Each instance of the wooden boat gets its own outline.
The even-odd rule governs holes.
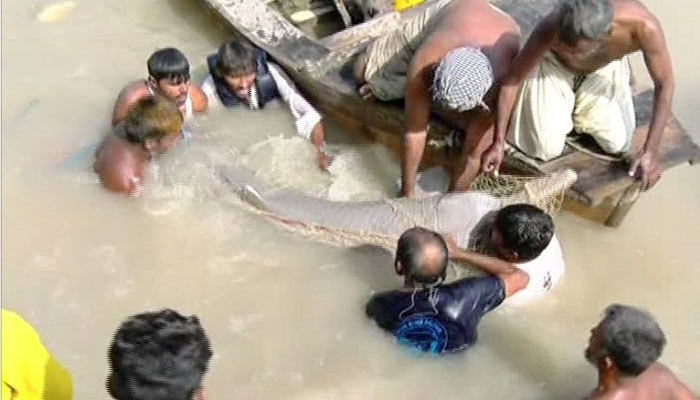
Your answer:
[[[325,113],[336,118],[350,131],[361,133],[398,151],[404,122],[403,108],[400,103],[365,102],[357,95],[357,87],[353,79],[351,65],[355,55],[372,40],[394,29],[421,10],[427,3],[401,13],[391,12],[380,15],[364,23],[346,28],[318,40],[303,32],[268,4],[271,0],[202,0],[232,28],[263,49],[288,72],[313,103]],[[622,162],[602,159],[588,152],[567,148],[561,156],[548,162],[542,162],[531,158],[511,146],[504,161],[504,168],[511,172],[530,175],[545,174],[565,168],[573,168],[578,174],[578,180],[566,195],[584,206],[593,208],[612,201],[615,205],[604,221],[607,226],[618,226],[639,196],[639,184],[627,176],[627,170]],[[674,117],[670,116],[658,154],[663,170],[688,162],[692,164],[700,160],[700,150]],[[555,6],[557,0],[492,0],[493,4],[509,14],[520,24],[524,38],[530,33],[537,21]],[[636,92],[635,105],[638,126],[632,149],[638,149],[646,136],[652,108],[653,92],[649,90]],[[428,145],[424,163],[439,163],[445,161],[445,151]],[[433,139],[442,138],[448,128],[436,119],[432,119],[429,131],[428,143]],[[333,0],[346,26],[349,22],[341,0]]]

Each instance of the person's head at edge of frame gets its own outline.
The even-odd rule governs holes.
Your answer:
[[[588,346],[585,351],[585,357],[590,363],[599,368],[614,369],[614,372],[623,377],[635,377],[640,375],[656,362],[661,355],[666,344],[666,337],[655,319],[646,311],[632,306],[617,304],[612,304],[606,308],[602,320],[592,329]]]
[[[171,309],[164,309],[159,311],[142,313],[128,317],[117,330],[108,351],[110,373],[107,380],[107,388],[110,395],[117,400],[204,400],[203,377],[207,371],[212,354],[209,340],[196,315],[187,317]]]

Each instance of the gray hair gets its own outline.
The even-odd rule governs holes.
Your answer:
[[[607,355],[611,357],[620,372],[629,376],[637,376],[643,372],[659,358],[666,343],[665,335],[656,321],[647,311],[626,305],[612,304],[606,308],[604,317],[600,325],[603,347]]]
[[[612,6],[609,0],[563,0],[560,9],[559,40],[565,44],[573,47],[579,39],[596,40],[602,40],[608,35],[612,27],[613,13]]]
[[[488,108],[482,100],[494,82],[493,71],[489,60],[479,48],[463,47],[451,51],[439,62],[435,70],[433,79],[432,92],[433,101],[451,110],[461,112],[470,110],[478,106]]]

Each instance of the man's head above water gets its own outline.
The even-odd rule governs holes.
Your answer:
[[[182,106],[186,102],[190,81],[190,66],[187,59],[182,52],[174,48],[166,48],[155,51],[149,58],[147,64],[149,76],[149,83],[155,91],[175,102],[178,106]]]
[[[123,125],[125,139],[131,143],[141,145],[150,154],[162,153],[174,146],[181,136],[181,130],[183,122],[183,118],[176,104],[161,95],[147,97],[138,101],[129,111]]]
[[[614,304],[607,307],[602,321],[592,329],[588,347],[585,353],[587,360],[598,367],[602,363],[609,367],[614,367],[618,374],[631,377],[639,375],[657,361],[661,354],[666,343],[665,335],[656,321],[648,312],[634,307],[618,304]]]
[[[394,266],[397,274],[405,276],[405,286],[425,286],[437,284],[444,279],[448,260],[448,249],[445,241],[442,236],[435,232],[419,227],[415,227],[403,232],[398,242]]]
[[[249,91],[254,82],[256,77],[255,60],[255,50],[248,42],[243,39],[235,39],[221,45],[217,53],[216,70],[216,74],[225,81],[230,90],[238,97],[243,100],[247,100]]]
[[[143,313],[127,318],[118,329],[109,349],[109,359],[110,373],[107,384],[110,395],[117,400],[203,400],[202,381],[212,355],[209,341],[196,316],[184,317],[174,310],[166,309],[160,311]]]
[[[530,261],[538,257],[549,244],[554,234],[554,226],[552,218],[542,210],[532,205],[526,204],[515,204],[504,207],[497,212],[490,236],[490,244],[498,257],[506,261],[515,263]]]

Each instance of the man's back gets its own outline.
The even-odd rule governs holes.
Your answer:
[[[621,383],[615,388],[606,390],[601,393],[594,393],[588,399],[595,400],[693,400],[697,399],[684,384],[679,381],[670,370],[660,363],[655,363],[644,372],[637,377]]]
[[[379,326],[395,335],[399,343],[430,353],[440,353],[444,351],[456,351],[465,349],[474,343],[477,337],[477,326],[482,316],[502,303],[505,297],[504,286],[500,278],[493,276],[479,278],[467,278],[449,284],[436,286],[432,289],[398,290],[375,294],[366,306],[366,314],[374,319]]]

